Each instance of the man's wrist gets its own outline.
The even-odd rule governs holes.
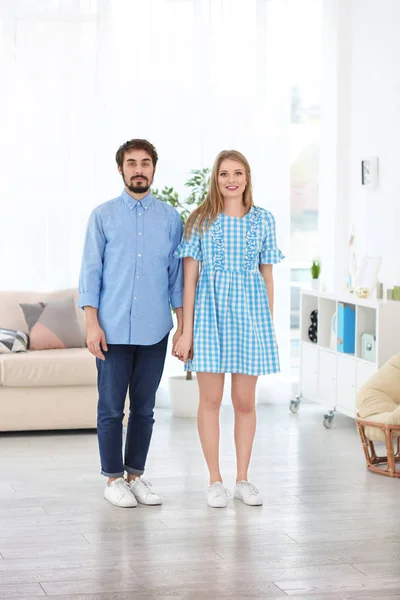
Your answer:
[[[98,325],[98,311],[96,308],[89,306],[85,306],[84,308],[86,323],[87,326]]]

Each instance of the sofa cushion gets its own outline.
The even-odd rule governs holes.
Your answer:
[[[76,348],[85,347],[85,337],[82,332],[77,319],[74,298],[72,294],[71,295],[59,300],[49,302],[21,303],[29,331],[29,349],[34,350]]]
[[[70,349],[31,351],[19,354],[5,354],[0,356],[0,381],[2,386],[13,387],[31,387],[96,385],[97,376],[95,358],[86,348],[74,348]]]

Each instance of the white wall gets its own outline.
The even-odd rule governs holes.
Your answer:
[[[400,282],[400,211],[398,173],[400,118],[400,72],[398,61],[400,54],[400,0],[324,0],[323,101],[323,125],[321,171],[321,238],[322,256],[329,273],[329,284],[340,290],[345,284],[347,269],[347,244],[350,232],[355,227],[358,264],[364,255],[383,256],[380,279],[388,287]],[[380,164],[379,187],[374,192],[361,186],[361,159],[378,155]]]
[[[381,277],[385,284],[400,284],[400,198],[399,175],[400,95],[400,70],[399,66],[400,50],[400,0],[354,0],[352,4],[351,17],[351,84],[349,178],[349,227],[354,221],[358,240],[358,255],[379,255],[383,257]],[[360,160],[371,155],[378,155],[380,164],[379,187],[376,191],[369,191],[360,185]]]
[[[349,6],[352,0],[323,0],[322,26],[321,123],[321,137],[319,203],[320,254],[322,262],[321,278],[329,289],[341,289],[345,285],[347,268],[346,260],[348,172],[350,101],[351,78],[349,57],[350,53],[349,14]]]

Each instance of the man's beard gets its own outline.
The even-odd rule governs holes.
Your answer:
[[[133,193],[139,194],[146,193],[150,188],[151,184],[148,179],[144,176],[139,177],[134,177],[128,182],[125,177],[125,174],[123,174],[124,183],[129,190]],[[142,181],[137,181],[138,178]]]

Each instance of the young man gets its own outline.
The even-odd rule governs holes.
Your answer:
[[[88,348],[96,357],[99,396],[97,425],[102,474],[108,478],[104,497],[118,507],[133,507],[140,503],[150,505],[161,504],[161,498],[151,490],[150,484],[141,478],[144,471],[153,429],[155,397],[163,371],[169,333],[172,327],[171,306],[176,310],[178,326],[173,343],[182,332],[183,278],[181,261],[172,256],[182,237],[181,218],[175,209],[153,197],[150,190],[158,158],[156,150],[147,140],[135,139],[124,143],[116,152],[116,161],[124,182],[124,190],[120,196],[97,207],[90,216],[85,241],[79,287],[79,306],[85,310]],[[130,410],[123,461],[122,452],[122,435],[125,400],[129,389]]]

